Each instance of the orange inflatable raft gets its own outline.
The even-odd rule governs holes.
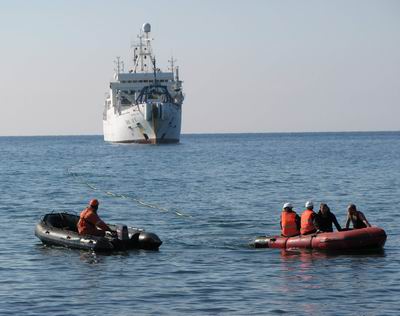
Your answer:
[[[302,248],[309,249],[332,250],[354,250],[361,249],[382,248],[386,241],[387,236],[384,230],[378,227],[367,227],[367,228],[348,230],[337,232],[331,232],[297,236],[293,237],[273,236],[272,237],[264,236],[257,237],[252,244],[255,248],[272,248],[293,249]]]

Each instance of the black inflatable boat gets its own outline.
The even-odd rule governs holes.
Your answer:
[[[44,244],[51,245],[65,246],[65,247],[81,249],[97,251],[115,251],[133,249],[137,249],[158,250],[162,242],[156,234],[144,231],[143,229],[132,228],[124,225],[109,225],[111,229],[117,231],[117,236],[108,235],[101,237],[86,235],[79,235],[77,231],[77,223],[80,217],[74,214],[62,212],[63,213],[52,213],[46,214],[36,226],[35,230],[35,234]]]

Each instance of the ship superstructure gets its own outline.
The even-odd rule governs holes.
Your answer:
[[[179,69],[175,64],[173,57],[169,60],[170,67],[168,72],[164,72],[156,67],[156,60],[153,54],[151,44],[152,38],[150,37],[151,25],[145,22],[138,37],[138,42],[133,45],[133,66],[128,72],[124,72],[123,62],[117,56],[114,80],[110,84],[110,90],[106,98],[103,116],[103,124],[104,140],[109,142],[138,143],[149,143],[153,144],[166,143],[179,143],[181,127],[181,110],[184,97],[182,90],[182,82],[179,78]]]

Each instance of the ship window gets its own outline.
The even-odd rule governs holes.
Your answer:
[[[121,104],[124,105],[130,105],[130,104],[129,100],[124,97],[121,97]]]

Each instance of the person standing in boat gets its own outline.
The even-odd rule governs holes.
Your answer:
[[[280,223],[281,229],[281,235],[285,237],[290,237],[299,235],[300,231],[300,218],[298,214],[293,210],[293,207],[291,203],[286,203],[283,205],[283,209],[281,215],[281,219]]]
[[[329,206],[325,203],[321,203],[319,212],[316,215],[314,219],[314,225],[317,230],[317,234],[319,232],[333,232],[333,224],[334,224],[337,230],[341,232],[342,229],[336,218],[336,217],[330,210]]]
[[[113,232],[109,226],[101,220],[97,213],[99,203],[97,199],[90,200],[90,202],[88,207],[81,212],[79,220],[77,224],[78,232],[79,234],[84,235],[101,236],[101,237],[105,236],[105,232],[108,231]]]
[[[316,214],[313,210],[313,202],[308,200],[305,204],[306,210],[302,213],[301,218],[301,224],[300,233],[303,235],[311,234],[316,232],[317,231],[314,224],[314,219],[316,215]]]
[[[350,204],[347,209],[348,211],[346,225],[346,229],[349,229],[350,223],[351,221],[354,229],[358,229],[362,228],[371,227],[370,223],[368,221],[365,216],[362,212],[357,210],[356,205],[352,204]]]

